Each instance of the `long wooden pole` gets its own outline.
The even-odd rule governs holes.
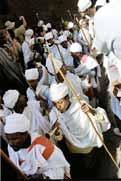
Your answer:
[[[21,170],[18,169],[15,165],[7,156],[0,147],[0,157],[4,159],[2,160],[6,160],[4,161],[9,165],[11,165],[9,166],[13,168],[13,169],[21,179],[23,181],[27,181],[28,179]]]
[[[105,150],[108,154],[110,158],[116,167],[119,169],[119,167],[116,161],[113,157],[109,150],[105,144],[102,137],[98,131],[95,127],[95,126],[91,118],[90,117],[89,112],[85,113],[89,120],[95,132],[103,145]],[[75,98],[76,98],[79,103],[80,104],[81,104],[80,100],[74,89],[68,79],[66,79],[66,78],[60,68],[59,71],[62,77],[65,81],[67,86],[72,93]],[[58,63],[57,65],[57,62],[55,62],[56,66],[58,66],[59,69]],[[50,58],[52,59],[53,58],[50,54]]]

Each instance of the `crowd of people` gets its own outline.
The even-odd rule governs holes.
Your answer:
[[[61,21],[61,27],[53,28],[53,24],[40,19],[35,27],[28,27],[25,17],[20,15],[18,22],[13,22],[8,19],[0,29],[0,120],[2,148],[9,158],[25,175],[29,180],[56,180],[73,179],[71,180],[99,179],[103,178],[114,179],[121,178],[121,20],[121,4],[120,0],[113,0],[107,1],[97,0],[95,3],[90,0],[79,0],[77,5],[79,13],[71,22],[65,21]],[[114,145],[113,151],[107,148],[106,144]],[[108,173],[106,165],[112,169]],[[7,151],[5,149],[7,143]]]

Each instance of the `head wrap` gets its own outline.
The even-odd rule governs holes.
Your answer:
[[[27,69],[25,72],[26,81],[27,80],[37,80],[39,77],[39,73],[37,68],[33,68],[31,69]]]
[[[69,22],[67,26],[67,29],[72,29],[74,27],[74,23],[73,22]]]
[[[70,52],[74,53],[78,52],[82,52],[82,46],[78,43],[72,43],[72,45],[70,47]]]
[[[46,24],[47,28],[52,28],[52,27],[51,23],[48,23]]]
[[[87,10],[92,4],[91,0],[79,0],[77,4],[78,7],[80,12],[83,12]]]
[[[61,43],[65,41],[67,41],[67,37],[64,35],[62,35],[58,37],[59,43]]]
[[[22,133],[20,132],[25,132],[29,130],[30,126],[30,121],[22,114],[14,113],[6,117],[6,123],[4,129],[5,133],[10,134],[19,132]]]
[[[20,93],[16,90],[10,90],[6,91],[3,97],[4,105],[8,108],[13,109],[15,106],[18,100]]]
[[[30,41],[34,33],[35,32],[31,29],[29,29],[25,31],[25,39],[26,41]]]
[[[43,20],[39,20],[37,26],[40,27],[43,25],[44,25],[44,21]]]
[[[63,98],[67,95],[68,95],[68,89],[66,85],[64,84],[66,83],[60,83],[58,84],[54,83],[52,84],[51,84],[49,92],[49,94],[51,101],[56,102],[54,101],[58,101]]]
[[[46,41],[50,39],[53,39],[53,35],[52,32],[47,32],[49,33],[46,33],[44,37]]]

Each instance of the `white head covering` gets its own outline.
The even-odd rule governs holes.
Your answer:
[[[64,84],[66,83],[60,83],[58,84],[54,83],[52,84],[51,84],[49,92],[49,94],[51,101],[53,101],[54,102],[59,100],[63,98],[67,95],[68,95],[68,89],[66,85]]]
[[[72,33],[68,30],[65,30],[63,33],[64,36],[69,37],[71,34]]]
[[[82,46],[78,43],[72,43],[72,45],[70,47],[70,52],[74,53],[78,52],[82,52]]]
[[[57,74],[61,68],[63,64],[62,63],[61,61],[53,58],[54,60],[53,64],[52,63],[51,60],[48,58],[46,62],[46,67],[47,67],[49,73],[53,74],[54,75],[56,73]],[[55,67],[55,72],[54,73],[53,64],[54,64],[54,67]],[[54,63],[56,61],[57,65]],[[57,66],[58,65],[58,66]]]
[[[25,39],[26,41],[30,41],[31,37],[33,36],[34,32],[32,29],[29,29],[25,31]]]
[[[73,22],[69,22],[67,26],[67,29],[72,29],[74,27],[74,23]]]
[[[27,69],[25,72],[26,81],[27,80],[37,80],[39,77],[39,73],[37,68],[33,68],[31,69]]]
[[[3,97],[4,105],[8,108],[13,109],[16,104],[20,94],[17,90],[9,90],[7,91],[6,91]]]
[[[37,26],[40,27],[43,25],[44,25],[44,21],[43,20],[39,20]]]
[[[67,41],[67,37],[64,35],[62,35],[58,37],[59,43],[61,43],[65,41]]]
[[[47,28],[52,28],[52,27],[51,23],[48,23],[46,24]]]
[[[8,30],[9,29],[13,29],[15,26],[15,22],[7,21],[6,20],[5,25],[6,29]]]
[[[52,32],[47,32],[49,33],[46,33],[44,37],[46,41],[50,39],[53,39],[53,35]]]
[[[43,29],[45,32],[49,30],[48,29],[46,25],[42,25]]]
[[[92,4],[91,0],[79,0],[77,4],[78,7],[80,12],[83,12],[87,10]]]
[[[30,121],[22,114],[14,113],[6,117],[6,123],[4,129],[5,133],[10,134],[20,132],[20,133],[28,131],[30,127]]]

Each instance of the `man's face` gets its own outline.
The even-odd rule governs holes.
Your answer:
[[[67,109],[70,103],[68,95],[67,97],[63,98],[56,102],[54,102],[55,107],[62,113],[64,113]]]
[[[80,52],[74,52],[76,53],[71,53],[71,54],[73,58],[77,58],[80,59],[82,55]]]
[[[28,81],[31,86],[35,91],[38,83],[38,79],[34,80],[30,80]]]
[[[65,41],[61,43],[62,47],[66,49],[68,48],[68,43],[69,42]]]
[[[24,145],[26,141],[26,140],[28,137],[28,133],[26,132],[23,133],[19,133],[7,134],[6,135],[9,145],[15,150],[13,151],[18,151],[26,146]]]
[[[49,46],[51,47],[54,43],[53,37],[52,39],[47,40]]]

